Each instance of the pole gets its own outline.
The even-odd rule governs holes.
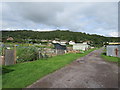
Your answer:
[[[2,47],[2,55],[0,56],[3,56],[2,60],[2,64],[5,65],[5,47]]]
[[[14,45],[14,64],[16,64],[16,45]]]

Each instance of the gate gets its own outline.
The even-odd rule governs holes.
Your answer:
[[[3,52],[1,57],[0,58],[1,63],[0,64],[3,65],[11,65],[16,64],[16,46],[10,48],[4,47],[4,48],[2,52]]]
[[[6,49],[5,52],[5,60],[4,64],[6,65],[10,65],[15,64],[15,51],[14,50]]]

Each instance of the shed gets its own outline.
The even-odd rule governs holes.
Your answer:
[[[60,43],[55,43],[54,46],[55,49],[64,50],[66,50],[66,46],[64,45],[58,44]]]
[[[67,48],[66,47],[65,45],[62,45],[58,43],[56,43],[55,42],[54,47],[56,50],[56,54],[58,54],[58,55],[66,53]]]
[[[84,51],[88,49],[89,49],[90,46],[87,44],[77,43],[73,45],[73,50],[84,50]]]
[[[107,48],[106,52],[108,57],[109,56],[120,57],[120,45],[107,45],[106,50]]]

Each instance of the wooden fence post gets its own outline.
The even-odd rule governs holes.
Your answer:
[[[39,51],[38,52],[39,55],[38,58],[39,59],[42,57],[40,56],[41,52]]]
[[[5,48],[2,48],[2,55],[0,56],[3,56],[2,61],[2,65],[5,65]]]
[[[16,64],[16,45],[14,45],[14,64]]]

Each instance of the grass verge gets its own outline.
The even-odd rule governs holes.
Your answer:
[[[101,56],[102,58],[108,61],[113,62],[120,62],[120,58],[116,57],[108,56],[106,56],[106,53],[102,53]]]
[[[50,58],[49,58],[46,60],[38,60],[30,62],[17,64],[9,66],[4,66],[2,67],[3,71],[2,76],[2,82],[3,88],[24,88],[29,85],[36,81],[37,80],[48,74],[53,72],[63,67],[68,64],[70,64],[70,63],[78,58],[86,55],[92,51],[96,49],[92,49],[90,50],[89,50],[82,54],[73,54],[73,53],[62,55],[57,56]]]

